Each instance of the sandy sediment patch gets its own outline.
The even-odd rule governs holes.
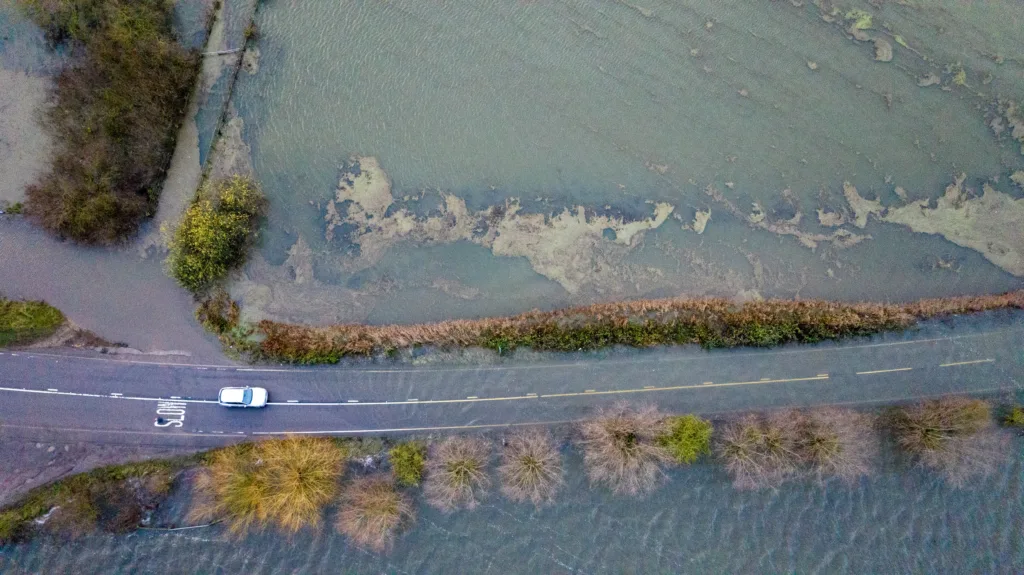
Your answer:
[[[52,154],[52,146],[50,138],[36,121],[38,112],[45,104],[51,80],[47,78],[31,76],[19,71],[0,69],[0,202],[20,202],[24,200],[26,187],[35,181],[38,176],[49,165]]]
[[[376,159],[371,157],[353,157],[351,169],[342,174],[335,198],[325,208],[328,241],[334,238],[336,228],[344,224],[356,228],[347,239],[360,247],[359,255],[346,262],[350,269],[361,269],[377,263],[388,249],[399,242],[446,243],[468,241],[490,249],[494,255],[526,258],[537,272],[560,284],[571,294],[590,289],[598,293],[619,292],[627,280],[623,261],[626,255],[640,244],[645,233],[662,225],[675,208],[665,203],[653,204],[653,217],[632,221],[616,216],[588,214],[586,208],[579,206],[553,214],[523,213],[518,199],[471,213],[462,197],[441,193],[443,203],[437,215],[419,216],[404,208],[390,209],[394,203],[390,180]]]
[[[844,193],[856,215],[859,226],[872,214],[881,221],[906,226],[916,232],[940,235],[953,243],[979,252],[990,261],[1015,276],[1024,276],[1024,199],[1016,200],[984,183],[981,196],[971,194],[965,188],[966,174],[961,174],[934,203],[934,208],[929,200],[922,200],[895,207],[883,207],[880,202],[863,199],[852,185],[844,185]]]
[[[799,224],[802,218],[802,213],[798,211],[790,220],[778,221],[771,220],[760,205],[755,203],[750,215],[740,209],[719,190],[714,185],[710,184],[705,189],[705,193],[715,201],[723,206],[736,217],[748,223],[751,227],[764,230],[777,235],[794,237],[800,244],[814,250],[822,243],[828,243],[837,248],[844,248],[852,246],[872,237],[868,235],[860,235],[841,228],[829,234],[813,233],[799,229]]]
[[[219,181],[234,175],[247,175],[252,173],[251,152],[250,146],[243,141],[242,134],[244,123],[242,119],[229,110],[231,119],[224,123],[211,155],[208,176],[213,181]]]

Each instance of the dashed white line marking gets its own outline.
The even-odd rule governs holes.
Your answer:
[[[181,397],[179,396],[170,396],[171,399],[181,399]]]
[[[287,403],[299,403],[299,400],[294,400],[295,399],[291,400],[287,400]]]
[[[359,400],[351,399],[347,400],[348,403],[359,403]]]
[[[478,399],[478,396],[467,396],[467,399]]]
[[[826,373],[820,373],[816,375],[819,377],[826,377],[830,374]]]
[[[702,385],[711,385],[714,383],[711,381],[705,381],[707,382],[703,382]],[[649,387],[649,389],[654,389],[653,385],[652,387]],[[645,389],[647,389],[646,387]]]
[[[48,388],[47,391],[54,392],[58,391],[58,389],[54,388]]]

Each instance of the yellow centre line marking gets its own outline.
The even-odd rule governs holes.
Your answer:
[[[393,406],[413,404],[421,405],[428,404],[443,404],[506,401],[531,399],[569,397],[588,395],[601,395],[691,389],[714,387],[723,387],[772,383],[815,381],[829,380],[828,374],[811,377],[783,379],[763,379],[755,381],[732,382],[715,384],[711,382],[706,382],[699,385],[686,385],[661,387],[647,386],[640,388],[635,388],[599,391],[591,389],[580,392],[574,392],[539,395],[533,392],[522,396],[512,396],[485,398],[470,396],[464,399],[445,399],[431,400],[409,399],[402,401],[362,401],[354,402],[350,399],[348,405],[355,406]],[[316,406],[321,404],[307,403],[300,405],[310,406]],[[347,404],[323,404],[321,405],[345,405]],[[286,403],[281,405],[299,405]]]
[[[587,395],[595,395],[618,394],[657,391],[667,391],[687,389],[694,389],[710,387],[723,387],[747,385],[754,385],[770,383],[778,383],[829,380],[828,375],[812,377],[750,381],[713,384],[690,385],[614,390],[596,392],[590,391],[571,393],[546,394],[539,397],[545,398],[568,397]]]
[[[855,373],[858,375],[866,375],[875,374],[896,372],[909,371],[914,368],[908,367],[904,368],[899,368],[878,370],[858,372]]]
[[[996,360],[990,358],[986,359],[967,361],[957,362],[942,364],[940,364],[940,367],[947,367],[965,365],[984,363],[991,363]]]

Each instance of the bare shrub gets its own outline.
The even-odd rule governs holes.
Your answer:
[[[428,503],[446,512],[462,508],[474,509],[477,505],[479,497],[485,493],[490,481],[487,475],[486,468],[490,455],[490,448],[486,440],[476,437],[456,437],[448,437],[435,446],[426,463],[427,476],[424,486],[424,492]]]
[[[562,459],[557,446],[549,433],[539,429],[531,429],[514,434],[507,439],[503,455],[503,463],[498,469],[502,482],[501,492],[514,501],[519,502],[530,501],[536,505],[552,502],[555,494],[564,482],[563,475]]]
[[[936,470],[953,486],[961,487],[969,480],[990,474],[1007,455],[1007,437],[996,429],[992,420],[990,404],[982,400],[953,396],[923,402],[912,406],[896,408],[890,412],[887,422],[899,447],[914,458],[924,467]]]
[[[342,506],[335,524],[337,530],[348,537],[358,546],[368,548],[378,552],[387,550],[392,546],[398,530],[405,524],[411,523],[414,519],[415,515],[411,499],[406,495],[396,490],[391,479],[385,476],[357,478],[342,490],[341,499]]]
[[[869,415],[851,410],[826,407],[802,411],[799,415],[796,430],[796,449],[811,474],[820,482],[831,475],[849,483],[870,473],[877,453],[878,442],[874,432],[872,419]]]
[[[608,408],[599,409],[593,418],[582,423],[579,428],[583,438],[581,443],[584,453],[584,461],[591,483],[604,485],[617,494],[639,495],[649,493],[658,485],[664,476],[662,466],[673,461],[670,452],[658,443],[658,438],[667,432],[665,417],[653,406],[647,405],[634,409],[627,404],[621,403]]]
[[[755,489],[777,486],[797,473],[801,459],[796,439],[797,421],[789,412],[766,415],[748,414],[736,421],[726,424],[720,435],[716,447],[717,454],[724,462],[726,469],[733,478],[734,487],[741,489]]]

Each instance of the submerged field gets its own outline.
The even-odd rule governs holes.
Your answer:
[[[238,115],[225,131],[235,166],[251,165],[272,202],[263,250],[232,289],[247,315],[286,321],[403,323],[510,313],[604,300],[683,294],[752,298],[760,296],[890,300],[1013,289],[1024,275],[1019,220],[1024,214],[1023,192],[1010,178],[1024,167],[1018,109],[1008,103],[1024,98],[1021,27],[1024,11],[1019,4],[946,2],[869,4],[709,2],[443,3],[267,4],[257,12],[259,60],[254,74],[242,74],[232,102]]]

